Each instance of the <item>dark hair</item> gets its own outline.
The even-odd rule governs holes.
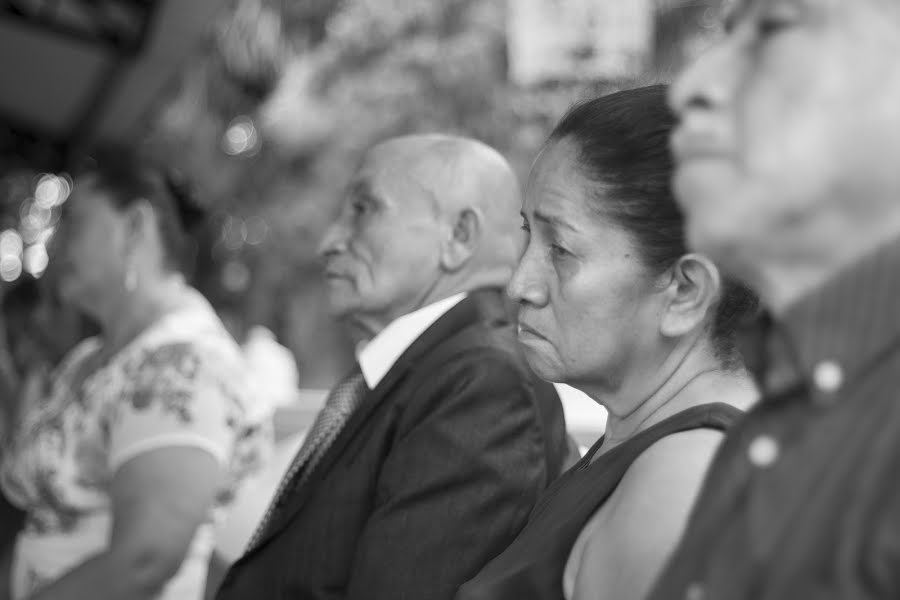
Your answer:
[[[667,106],[666,85],[653,85],[613,93],[577,104],[563,117],[550,136],[548,145],[569,139],[575,143],[579,170],[591,182],[597,186],[593,195],[597,210],[614,221],[630,234],[644,264],[656,272],[664,272],[688,251],[684,231],[684,218],[675,200],[671,184],[673,162],[669,147],[669,138],[677,119]],[[716,353],[726,367],[732,368],[741,364],[736,348],[736,334],[739,323],[757,310],[757,299],[750,290],[730,279],[723,277],[723,286],[711,329],[711,336]]]
[[[38,281],[33,278],[25,276],[8,289],[3,296],[0,306],[0,314],[3,318],[8,333],[17,327],[21,328],[27,326],[29,317],[41,300],[41,290]]]
[[[74,170],[76,176],[92,176],[98,189],[105,192],[110,203],[119,210],[125,210],[141,199],[149,202],[153,209],[162,242],[166,266],[192,277],[198,248],[190,235],[206,220],[206,212],[194,199],[186,180],[178,173],[159,164],[141,159],[126,149],[106,147],[92,153],[90,157],[83,158]]]
[[[84,314],[76,311],[73,306],[64,306],[50,283],[43,279],[39,280],[25,276],[8,289],[3,296],[0,305],[0,317],[5,321],[5,344],[15,361],[21,343],[26,341],[38,349],[44,359],[50,362],[48,366],[56,366],[71,349],[85,338],[95,335],[99,332],[99,327]],[[50,311],[50,322],[42,322],[39,312]],[[35,365],[25,364],[16,366],[21,369],[26,369]]]

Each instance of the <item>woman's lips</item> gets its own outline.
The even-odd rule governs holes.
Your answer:
[[[524,323],[519,322],[518,327],[518,337],[533,337],[542,339],[546,339],[545,337],[532,327]]]

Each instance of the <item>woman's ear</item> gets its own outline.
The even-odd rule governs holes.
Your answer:
[[[125,236],[126,252],[133,253],[153,235],[155,226],[155,216],[153,208],[149,201],[141,198],[135,201],[128,209],[125,214],[126,234]]]
[[[449,238],[444,241],[441,248],[441,265],[446,271],[455,272],[464,266],[474,254],[479,242],[482,227],[481,216],[475,209],[463,209],[457,216],[451,230]]]
[[[668,300],[664,307],[660,322],[660,333],[667,337],[679,337],[687,334],[703,325],[719,297],[721,288],[721,276],[715,264],[704,255],[692,253],[682,256],[670,269],[671,279],[665,292]]]

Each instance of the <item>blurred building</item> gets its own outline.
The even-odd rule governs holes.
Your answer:
[[[519,85],[528,86],[549,82],[572,81],[612,81],[637,78],[648,75],[670,75],[698,52],[719,27],[722,0],[517,0],[508,4],[508,46],[510,79]]]
[[[521,85],[532,85],[547,81],[570,80],[606,80],[623,78],[642,71],[649,56],[653,37],[653,0],[517,0],[508,4],[508,43],[511,80]]]

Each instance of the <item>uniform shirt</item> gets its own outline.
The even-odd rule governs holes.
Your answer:
[[[765,359],[757,376],[765,399],[728,435],[711,469],[681,545],[661,577],[650,599],[780,600],[900,598],[900,243],[899,239],[842,272],[786,312],[765,336]]]

